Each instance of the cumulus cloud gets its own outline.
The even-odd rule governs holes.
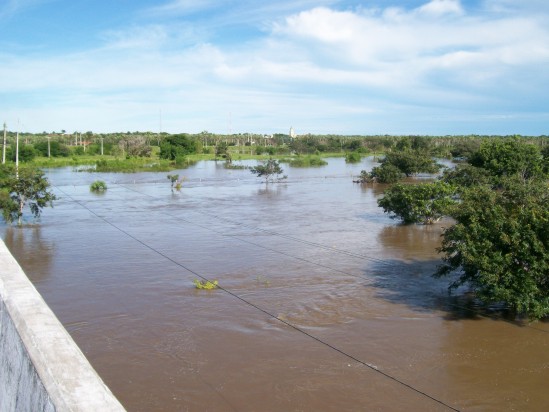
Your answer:
[[[425,75],[434,70],[469,70],[473,71],[484,70],[496,73],[502,69],[501,65],[513,66],[548,63],[549,53],[549,29],[540,22],[520,16],[491,19],[463,15],[463,11],[458,1],[446,0],[436,0],[413,10],[385,10],[373,15],[369,13],[344,12],[325,8],[316,8],[288,17],[284,23],[275,26],[274,33],[283,37],[295,47],[299,43],[319,66],[346,66],[352,63],[354,71],[358,67],[366,71],[382,68],[395,73],[414,72],[418,76]],[[442,21],[430,18],[433,13],[451,14],[454,19]]]
[[[109,110],[123,113],[128,122],[141,122],[162,106],[167,125],[193,126],[198,131],[217,125],[219,131],[224,131],[227,112],[232,111],[236,129],[239,120],[258,131],[267,131],[281,121],[308,125],[308,130],[322,132],[321,126],[330,115],[350,124],[361,124],[361,115],[370,121],[394,125],[389,119],[400,116],[402,125],[398,132],[406,132],[405,125],[417,126],[415,119],[460,119],[501,119],[501,110],[526,111],[525,101],[542,102],[549,82],[549,76],[543,68],[549,63],[549,15],[539,12],[534,15],[526,8],[512,14],[496,10],[514,6],[511,0],[486,0],[482,12],[474,13],[458,0],[431,0],[415,8],[338,8],[326,0],[323,6],[310,8],[310,0],[302,0],[300,9],[279,17],[260,13],[267,5],[261,5],[249,12],[272,22],[260,37],[229,41],[221,33],[205,38],[194,26],[175,21],[136,25],[103,32],[100,45],[93,49],[47,57],[5,55],[0,70],[0,88],[12,94],[41,93],[42,98],[34,98],[35,105],[53,93],[60,99],[59,107],[83,121],[86,106],[94,107],[105,115],[93,117],[110,121]],[[190,13],[212,7],[213,2],[205,0],[200,2],[175,1],[156,8],[156,13]],[[289,3],[276,5],[277,10],[287,10]]]

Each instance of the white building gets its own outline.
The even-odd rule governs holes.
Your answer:
[[[289,134],[290,138],[295,138],[296,136],[296,135],[295,131],[293,127],[290,127],[290,129]]]

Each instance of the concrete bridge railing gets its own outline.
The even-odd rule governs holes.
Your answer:
[[[0,411],[5,412],[121,412],[125,410],[104,383],[29,280],[1,239],[0,241]]]

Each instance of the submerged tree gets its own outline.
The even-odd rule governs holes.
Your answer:
[[[390,213],[392,218],[400,218],[405,223],[416,223],[431,224],[437,221],[445,215],[449,214],[450,209],[455,203],[454,195],[456,190],[453,186],[443,182],[437,182],[407,185],[400,184],[396,184],[385,191],[383,198],[378,200],[378,205],[383,208],[385,213]]]
[[[42,209],[46,206],[53,206],[53,202],[57,197],[49,190],[50,186],[49,182],[42,171],[33,167],[21,167],[17,170],[12,166],[2,166],[0,169],[0,207],[3,217],[6,222],[17,221],[20,226],[22,219],[25,206],[28,205],[32,214],[37,218],[40,216]]]
[[[442,245],[439,250],[444,254],[444,264],[440,266],[435,276],[458,275],[457,279],[449,287],[454,289],[462,285],[468,285],[475,292],[476,296],[485,302],[504,302],[519,313],[524,313],[534,318],[549,316],[549,208],[549,187],[545,180],[526,180],[516,177],[502,181],[502,186],[497,191],[486,185],[472,187],[462,192],[460,205],[454,209],[452,215],[457,223],[444,231]]]
[[[444,215],[452,217],[456,223],[443,232],[442,246],[438,250],[443,256],[443,263],[436,272],[435,277],[452,276],[451,290],[467,285],[480,300],[486,303],[503,303],[520,314],[526,314],[532,318],[549,316],[549,204],[549,187],[546,177],[547,172],[544,154],[536,146],[514,138],[487,140],[481,144],[479,150],[469,156],[468,163],[446,171],[438,182],[414,185],[396,185],[388,189],[378,203],[384,210],[407,223],[428,223]]]
[[[280,165],[278,161],[273,159],[269,159],[269,160],[260,165],[250,168],[251,172],[259,177],[265,177],[265,182],[267,183],[276,179],[278,181],[282,179],[286,178],[286,176],[279,177],[284,172]]]
[[[178,174],[170,175],[172,174],[166,176],[170,180],[171,184],[171,189],[173,193],[174,189],[175,188],[178,192],[182,188],[182,184],[185,179],[185,177],[182,177],[180,180]]]
[[[100,180],[95,180],[90,186],[90,191],[99,193],[107,190],[107,186],[105,182]]]
[[[437,173],[441,167],[431,156],[428,152],[419,150],[407,150],[405,151],[387,153],[385,157],[381,162],[382,166],[386,166],[391,165],[397,168],[408,177],[421,173]]]

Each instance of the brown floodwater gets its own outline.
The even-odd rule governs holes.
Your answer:
[[[40,223],[17,228],[0,225],[2,238],[45,299],[109,387],[129,411],[431,411],[460,410],[477,411],[549,411],[549,324],[542,322],[527,324],[512,321],[496,309],[482,309],[465,295],[448,296],[447,281],[430,277],[439,261],[436,251],[445,222],[431,226],[403,226],[384,215],[375,202],[385,188],[353,184],[351,176],[373,166],[371,158],[357,165],[346,165],[343,159],[331,159],[327,167],[301,170],[284,166],[287,182],[265,186],[247,170],[225,170],[219,162],[201,162],[178,173],[187,178],[180,193],[172,193],[165,173],[99,174],[62,169],[47,171],[59,200],[44,213]],[[196,290],[193,279],[219,280],[220,290]],[[106,180],[109,188],[104,195],[90,193],[89,184],[96,179]]]

